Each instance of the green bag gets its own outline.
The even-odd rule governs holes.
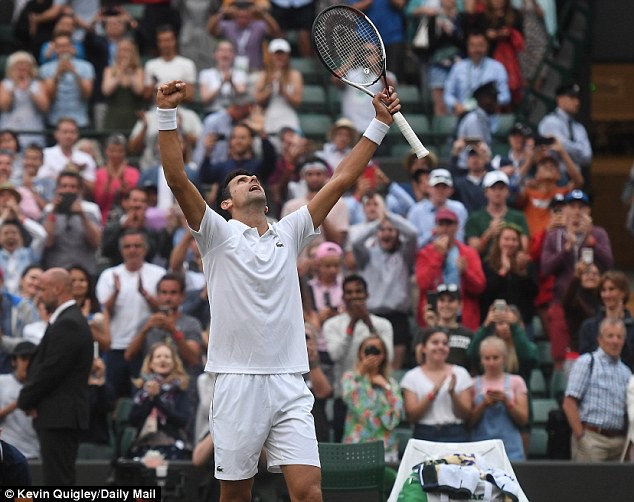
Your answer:
[[[428,501],[426,492],[423,491],[420,482],[419,476],[417,471],[413,471],[404,483],[398,497],[397,502],[426,502]]]

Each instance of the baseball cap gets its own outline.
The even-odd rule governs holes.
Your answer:
[[[555,93],[557,97],[562,96],[579,97],[580,91],[580,86],[576,83],[569,82],[571,83],[565,83],[557,87],[556,91]]]
[[[554,195],[549,204],[549,209],[551,209],[558,206],[563,206],[566,202],[566,198],[563,194],[559,193],[558,193]]]
[[[14,348],[11,355],[15,357],[27,355],[29,356],[33,355],[36,351],[37,347],[34,343],[27,341],[20,341]]]
[[[450,295],[453,299],[460,299],[460,290],[457,284],[451,283],[447,284],[443,283],[437,286],[436,291],[437,295],[446,294]]]
[[[6,191],[12,193],[15,198],[16,198],[18,203],[21,201],[22,197],[13,184],[9,182],[4,182],[6,183],[0,183],[0,193]]]
[[[436,223],[445,220],[451,221],[456,223],[458,222],[458,218],[455,212],[447,208],[441,208],[436,211],[435,219]]]
[[[327,241],[320,244],[317,248],[314,255],[316,259],[321,259],[327,257],[341,257],[343,253],[342,252],[342,248],[337,244],[333,242]]]
[[[450,173],[447,169],[442,168],[436,169],[431,172],[429,179],[429,186],[435,186],[439,184],[444,184],[450,187],[453,187],[453,182],[452,177]]]
[[[284,39],[279,38],[272,40],[269,44],[269,53],[274,54],[272,53],[280,52],[291,53],[291,47],[288,41]]]
[[[503,172],[498,170],[494,170],[487,173],[484,177],[483,181],[483,185],[485,188],[489,188],[499,182],[504,183],[507,187],[510,184],[508,176]]]
[[[567,203],[575,202],[576,201],[581,202],[587,205],[591,204],[589,198],[587,194],[580,189],[573,190],[566,196],[565,201]]]
[[[527,126],[526,126],[520,122],[516,122],[511,128],[508,134],[511,135],[515,134],[519,134],[523,136],[529,136],[530,132]]]

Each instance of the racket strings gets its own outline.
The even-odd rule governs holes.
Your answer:
[[[325,11],[316,19],[313,29],[313,36],[316,48],[325,64],[336,76],[361,85],[368,86],[376,82],[383,72],[384,64],[383,46],[377,33],[372,25],[349,9],[339,9],[333,8]]]

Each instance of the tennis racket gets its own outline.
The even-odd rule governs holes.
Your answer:
[[[316,18],[312,27],[312,40],[320,60],[333,75],[347,84],[373,97],[375,95],[369,88],[381,78],[385,81],[385,87],[388,88],[386,76],[386,55],[384,45],[378,30],[368,17],[360,11],[347,5],[334,5],[323,10]],[[429,152],[418,138],[403,115],[398,111],[392,117],[418,158],[425,157]]]

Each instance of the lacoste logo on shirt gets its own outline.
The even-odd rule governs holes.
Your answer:
[[[283,243],[278,241],[277,243],[276,241],[276,246],[279,247],[284,247]]]
[[[223,467],[219,466],[216,467],[217,472],[224,472],[224,471]]]

